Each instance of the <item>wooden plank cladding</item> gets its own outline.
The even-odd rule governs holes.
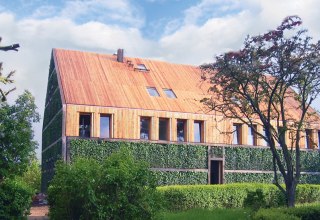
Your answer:
[[[141,118],[150,119],[149,124],[148,139],[155,141],[161,140],[159,136],[159,120],[168,119],[169,124],[167,132],[168,141],[174,142],[178,141],[177,128],[178,130],[177,121],[185,121],[185,138],[182,142],[195,142],[195,123],[200,123],[200,138],[202,143],[225,144],[254,145],[265,146],[265,142],[261,139],[255,136],[256,140],[251,142],[250,141],[250,129],[246,126],[242,124],[241,133],[240,132],[242,143],[234,143],[234,133],[235,133],[233,125],[240,123],[229,119],[223,119],[222,116],[216,116],[204,114],[198,114],[175,112],[122,108],[106,107],[79,105],[74,105],[68,104],[66,108],[66,136],[79,136],[79,121],[80,115],[90,115],[91,120],[90,129],[90,137],[100,137],[100,116],[110,115],[110,134],[109,138],[122,139],[145,139],[141,137]],[[301,146],[305,149],[305,141],[301,139]],[[263,127],[259,125],[258,130],[262,131]]]

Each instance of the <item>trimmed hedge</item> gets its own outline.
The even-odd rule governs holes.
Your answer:
[[[274,177],[273,173],[225,173],[224,176],[225,183],[272,183]]]
[[[278,207],[285,204],[285,200],[283,195],[274,184],[242,184],[238,183],[236,184],[214,185],[200,185],[178,186],[168,186],[158,187],[158,189],[162,195],[167,210],[174,211],[179,211],[193,209],[233,208],[242,208],[247,206],[251,203],[246,202],[249,192],[256,192],[257,190],[261,190],[263,195],[261,203],[265,204],[268,207]],[[298,185],[296,203],[315,202],[320,202],[320,185]]]
[[[298,206],[294,208],[282,208],[262,209],[258,210],[257,213],[254,214],[253,219],[256,220],[271,220],[275,219],[280,220],[288,220],[286,219],[293,220],[299,220],[297,219],[306,220],[318,220],[320,216],[320,204],[312,204],[308,205],[309,204],[306,205]]]

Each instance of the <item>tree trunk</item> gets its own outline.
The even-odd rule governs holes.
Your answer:
[[[289,183],[286,183],[286,198],[287,206],[290,207],[294,207],[295,205],[295,201],[296,187],[296,183],[295,185],[294,180],[290,180],[292,181],[289,181]]]

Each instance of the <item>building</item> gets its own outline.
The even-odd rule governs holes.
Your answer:
[[[67,143],[69,138],[96,138],[133,141],[138,140],[147,140],[158,143],[185,143],[199,145],[211,144],[216,145],[241,145],[262,146],[266,145],[263,140],[258,138],[251,129],[235,120],[226,119],[213,112],[209,112],[199,101],[206,96],[209,85],[201,81],[201,74],[200,69],[194,66],[177,64],[146,59],[125,57],[122,49],[115,55],[110,55],[59,49],[53,49],[50,65],[43,126],[42,154],[43,174],[45,181],[50,180],[53,174],[54,162],[61,157],[65,160],[70,160]],[[314,148],[320,141],[319,129],[315,127],[307,130],[307,141],[301,140],[301,148]],[[207,172],[211,166],[218,166],[219,173],[223,173],[223,165],[220,161],[218,165],[208,165]],[[216,182],[220,183],[224,180],[220,176]],[[256,128],[262,132],[262,127]]]

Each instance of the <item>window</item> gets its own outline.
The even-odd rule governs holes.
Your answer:
[[[263,137],[262,139],[262,146],[269,146],[269,145],[265,139]],[[262,134],[265,138],[266,136],[266,131],[264,127],[263,130]]]
[[[144,64],[137,64],[137,66],[138,67],[134,68],[140,71],[148,71],[148,70]]]
[[[154,87],[147,87],[147,90],[150,96],[157,97],[159,97],[160,96],[156,88]]]
[[[147,117],[141,117],[140,120],[140,139],[148,139],[146,140],[150,139],[150,124],[151,118]]]
[[[318,130],[318,149],[320,149],[320,130]]]
[[[111,115],[100,115],[100,138],[110,138],[111,136]]]
[[[232,143],[235,144],[242,144],[242,125],[240,124],[233,124],[233,131],[232,129],[233,135],[233,139]]]
[[[204,142],[203,139],[204,141],[203,134],[203,121],[194,121],[194,142]]]
[[[163,89],[164,92],[168,98],[177,98],[175,94],[172,89]]]
[[[186,129],[187,121],[185,120],[178,119],[177,122],[177,141],[186,141]]]
[[[255,131],[257,130],[257,126],[255,125],[251,126],[253,127],[249,127],[248,134],[248,145],[252,145],[256,146],[257,144],[257,135]]]
[[[169,130],[169,119],[165,118],[159,118],[159,140],[169,140],[170,133]]]
[[[82,137],[90,137],[91,135],[91,114],[85,113],[81,113],[79,119],[79,136]]]
[[[305,136],[306,134],[305,139],[305,145],[307,149],[311,149],[312,147],[312,142],[313,144],[312,137],[312,130],[310,129],[306,129],[305,132],[306,133]]]

